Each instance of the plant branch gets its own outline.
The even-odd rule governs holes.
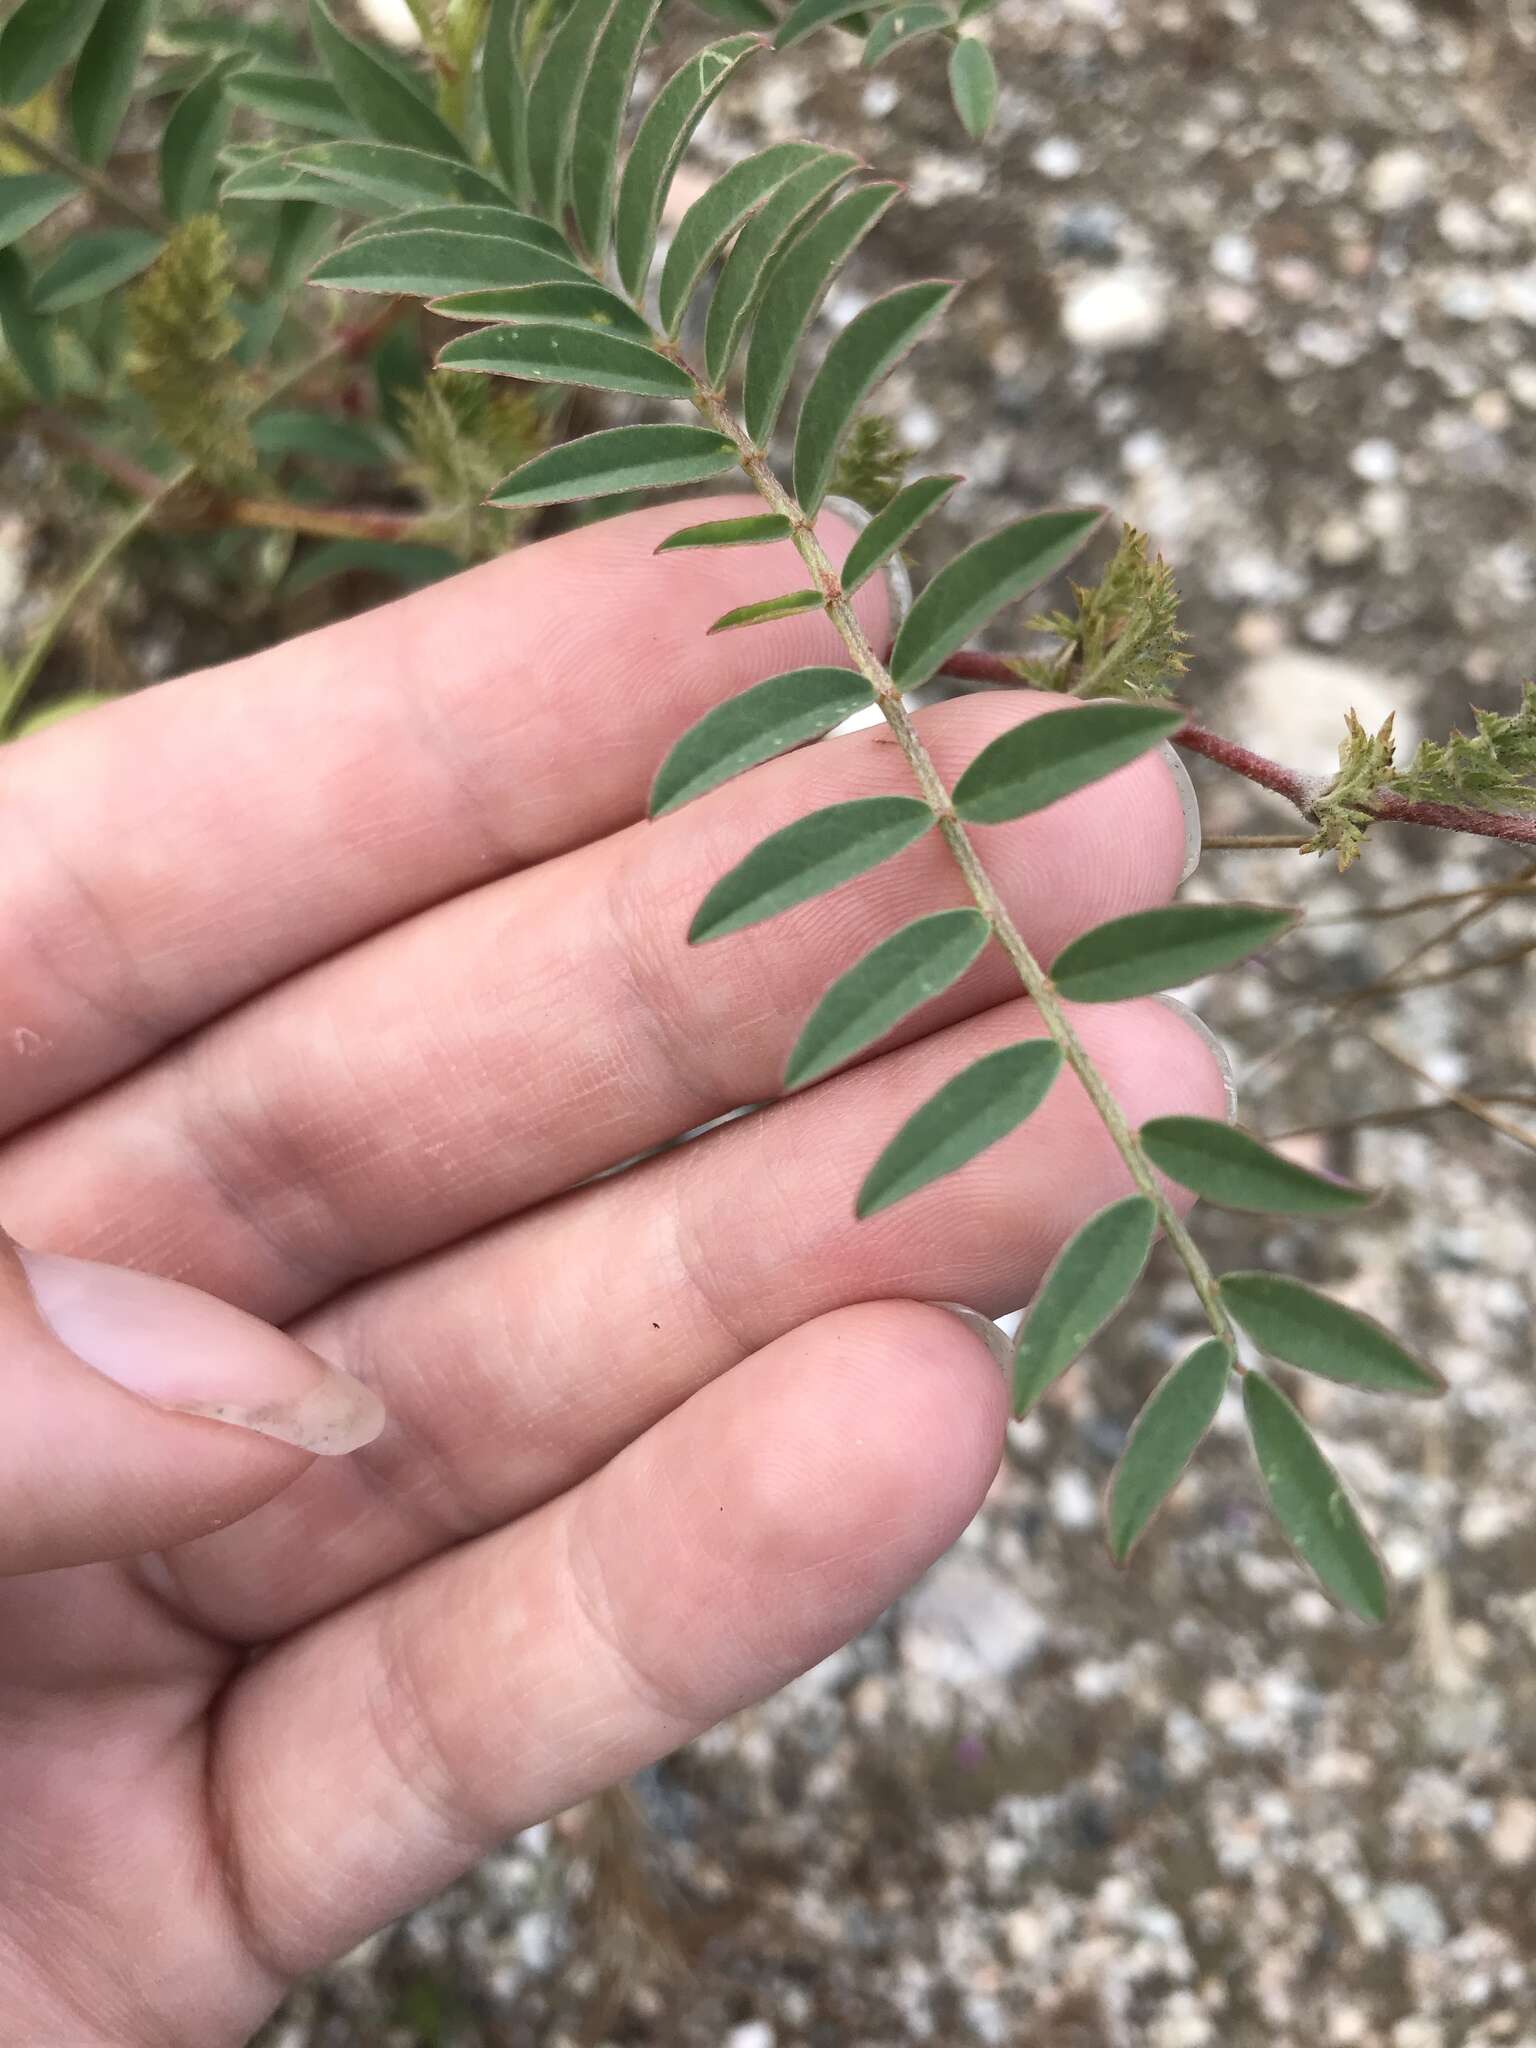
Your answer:
[[[143,204],[105,174],[81,162],[42,138],[33,134],[8,114],[0,113],[0,138],[30,155],[33,160],[59,172],[90,193],[105,209],[158,235],[168,235],[173,224],[156,208]]]
[[[1201,852],[1281,850],[1299,851],[1311,843],[1309,836],[1304,834],[1272,834],[1238,835],[1212,834],[1202,836]]]
[[[1331,786],[1332,777],[1303,774],[1191,721],[1172,736],[1175,743],[1286,799],[1310,819],[1316,799]],[[1373,821],[1412,825],[1492,838],[1511,843],[1536,846],[1536,818],[1405,798],[1384,790],[1363,808]],[[1019,673],[1004,658],[970,650],[951,656],[942,672],[955,678],[1019,685]]]

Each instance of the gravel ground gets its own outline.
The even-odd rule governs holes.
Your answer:
[[[1536,1547],[1526,1501],[1536,1445],[1530,1338],[1536,1226],[1532,1153],[1449,1107],[1415,1121],[1336,1129],[1303,1142],[1314,1156],[1393,1190],[1365,1220],[1325,1231],[1208,1216],[1203,1238],[1222,1259],[1289,1266],[1418,1335],[1454,1386],[1438,1411],[1309,1386],[1306,1404],[1378,1530],[1400,1590],[1393,1624],[1371,1635],[1342,1620],[1307,1586],[1262,1513],[1238,1418],[1226,1413],[1172,1510],[1126,1576],[1108,1567],[1096,1531],[1098,1497],[1138,1402],[1195,1328],[1171,1270],[1013,1441],[987,1507],[960,1546],[865,1639],[613,1798],[520,1837],[452,1892],[301,1990],[263,2039],[267,2048],[899,2048],[906,2042],[1027,2048],[1536,2048]],[[907,52],[869,83],[834,34],[775,64],[706,134],[717,160],[794,131],[836,136],[910,177],[910,197],[829,309],[843,319],[886,281],[936,268],[969,284],[946,330],[893,385],[894,409],[926,462],[969,474],[950,540],[1028,505],[1087,494],[1147,526],[1178,569],[1197,658],[1185,693],[1210,723],[1302,768],[1328,767],[1347,707],[1436,734],[1478,701],[1507,707],[1528,664],[1536,442],[1536,9],[1529,0],[1015,0],[989,23],[1005,84],[997,134],[983,154],[962,146],[930,48]],[[1400,832],[1342,880],[1286,854],[1208,856],[1196,891],[1306,898],[1314,921],[1269,963],[1197,994],[1236,1048],[1247,1120],[1269,1133],[1429,1100],[1436,1090],[1528,1089],[1536,1026],[1519,964],[1340,1007],[1450,921],[1452,908],[1381,922],[1343,914],[1515,874],[1512,851]],[[1445,970],[1529,936],[1529,901],[1511,900],[1415,972]],[[1208,830],[1288,829],[1282,806],[1203,775]]]

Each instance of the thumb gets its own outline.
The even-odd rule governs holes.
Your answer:
[[[21,1248],[0,1230],[0,1576],[112,1559],[174,1546],[245,1516],[293,1481],[316,1455],[341,1455],[374,1439],[383,1425],[383,1410],[373,1393],[298,1343],[255,1318],[191,1287],[121,1268]]]

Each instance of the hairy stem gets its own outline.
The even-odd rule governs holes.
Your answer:
[[[993,884],[953,806],[950,795],[889,672],[860,625],[835,568],[815,534],[812,523],[719,396],[695,377],[695,406],[710,425],[737,445],[743,469],[765,503],[790,521],[794,544],[823,598],[825,610],[858,671],[865,678],[977,906],[1012,965],[1051,1036],[1106,1127],[1137,1188],[1153,1202],[1164,1233],[1183,1264],[1214,1332],[1236,1350],[1235,1338],[1212,1271],[1160,1185],[1132,1127],[1094,1065],[1065,1012],[1049,974],[1033,954]],[[675,348],[665,351],[679,361]]]

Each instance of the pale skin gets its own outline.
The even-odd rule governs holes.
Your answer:
[[[1130,1185],[1114,1148],[1069,1076],[1028,1124],[960,1174],[862,1225],[851,1214],[858,1179],[900,1120],[967,1059],[1041,1029],[996,952],[855,1068],[615,1177],[593,1178],[738,1105],[770,1098],[801,1021],[832,976],[905,918],[965,900],[935,837],[865,879],[748,933],[690,950],[683,935],[705,887],[764,834],[828,800],[910,789],[900,750],[868,730],[769,763],[668,820],[643,821],[648,782],[666,745],[711,703],[766,674],[841,654],[820,617],[705,639],[722,610],[797,580],[788,549],[652,558],[679,513],[661,507],[546,543],[347,625],[63,724],[0,754],[0,1218],[17,1245],[187,1282],[195,1297],[0,1249],[6,1399],[0,1454],[0,2013],[29,2048],[216,2048],[244,2041],[294,1979],[441,1887],[509,1832],[577,1801],[784,1683],[872,1621],[966,1526],[996,1472],[1007,1399],[995,1359],[941,1300],[996,1313],[1024,1299],[1066,1234]],[[1179,881],[1185,827],[1169,770],[1152,755],[1046,813],[977,837],[1027,941],[1046,957],[1101,918],[1167,901]],[[1073,1013],[1127,1114],[1223,1114],[1223,1083],[1206,1045],[1167,1008],[1142,1002]],[[1023,707],[994,697],[938,706],[919,721],[947,781]],[[879,579],[858,600],[872,639],[888,629]],[[850,535],[829,517],[822,536],[839,559]]]

